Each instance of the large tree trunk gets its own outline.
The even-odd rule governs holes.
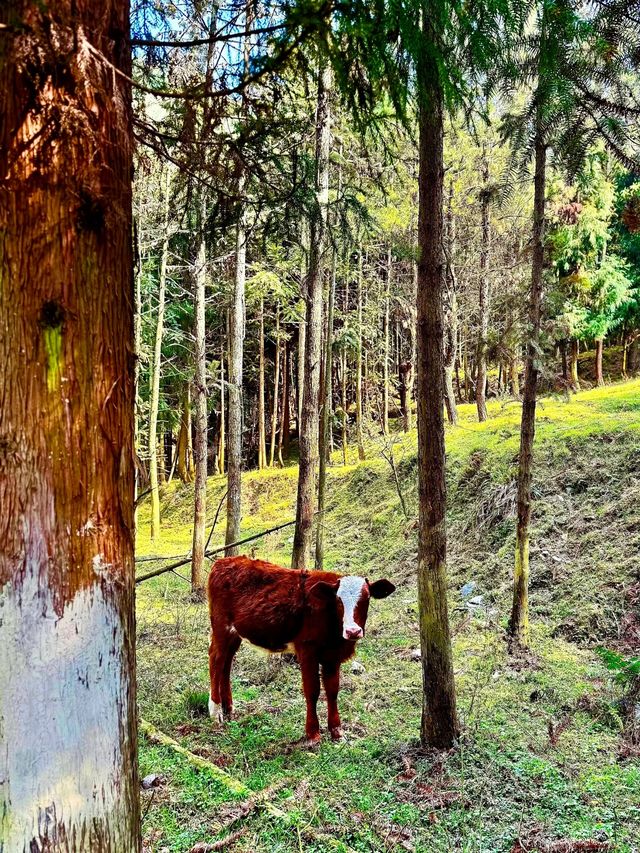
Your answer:
[[[227,454],[228,476],[226,546],[239,540],[241,515],[241,478],[242,456],[243,406],[242,382],[243,378],[243,352],[245,320],[246,238],[246,210],[243,202],[237,227],[236,240],[236,268],[233,297],[230,315],[230,361],[228,395],[228,427]],[[225,552],[226,556],[235,556],[239,549],[228,547]],[[239,193],[241,197],[244,192],[245,180],[244,175],[240,180]]]
[[[595,342],[595,380],[597,386],[604,386],[603,365],[603,338],[598,338]]]
[[[261,470],[266,467],[267,463],[266,438],[265,415],[265,350],[264,327],[264,300],[261,296],[259,303],[259,379],[258,402],[258,469]]]
[[[2,404],[0,408],[0,755],[0,846],[8,853],[40,850],[60,853],[138,853],[140,846],[136,737],[134,587],[134,340],[131,193],[132,150],[130,94],[125,75],[130,76],[127,2],[79,0],[46,4],[15,0],[2,8],[12,21],[3,31],[0,58],[0,360],[2,372]],[[112,74],[106,62],[122,73]]]
[[[327,328],[325,349],[324,384],[324,398],[322,402],[319,449],[318,506],[319,520],[316,537],[315,568],[322,571],[324,556],[324,531],[325,527],[323,515],[325,504],[326,480],[326,472],[329,453],[331,422],[332,380],[333,321],[336,278],[337,254],[334,246],[332,257],[332,266],[328,289]]]
[[[442,233],[443,215],[443,99],[438,70],[431,55],[426,53],[419,69],[422,98],[419,115],[419,216],[418,233],[419,251],[417,306],[417,379],[419,525],[418,548],[418,586],[423,683],[421,737],[423,744],[437,748],[449,748],[457,737],[458,728],[447,600],[445,511],[446,505],[443,388],[443,302],[445,279]]]
[[[540,332],[544,260],[545,190],[546,180],[546,147],[538,108],[535,149],[534,214],[532,237],[533,250],[531,288],[529,307],[529,338],[526,355],[517,492],[517,515],[516,548],[514,575],[513,602],[508,631],[514,645],[528,646],[529,634],[528,593],[529,571],[529,545],[531,510],[531,488],[538,371],[537,362]]]
[[[357,337],[355,398],[356,410],[356,435],[359,460],[363,461],[366,457],[363,438],[363,387],[363,337],[362,333],[363,311],[363,266],[362,247],[360,246],[358,252],[357,302]]]
[[[489,180],[489,165],[486,150],[483,150],[482,166],[483,186],[481,193],[481,242],[479,292],[479,328],[477,354],[476,400],[479,422],[487,420],[486,395],[487,371],[487,343],[489,320],[489,280],[488,269],[490,234],[489,211],[489,204],[490,198],[488,186]]]
[[[278,403],[280,370],[280,306],[278,302],[276,305],[276,328],[274,378],[273,405],[271,423],[270,447],[269,464],[270,468],[274,466],[278,417]]]
[[[168,233],[169,219],[169,169],[165,166],[163,194],[163,233],[158,284],[158,303],[154,347],[151,365],[151,387],[149,417],[149,470],[151,501],[151,541],[156,541],[160,535],[160,509],[157,434],[161,367],[162,341],[164,330],[164,319],[169,237]]]
[[[195,366],[194,380],[195,396],[195,437],[194,452],[195,474],[194,503],[194,519],[191,570],[191,586],[193,594],[200,597],[204,595],[207,576],[204,554],[206,537],[206,505],[208,424],[207,413],[207,379],[205,314],[206,292],[206,247],[205,234],[206,212],[206,195],[201,188],[200,208],[198,217],[197,246],[193,273],[194,279],[195,346],[194,350]]]
[[[311,566],[311,551],[313,543],[313,524],[318,453],[318,406],[322,327],[323,276],[329,189],[329,159],[331,139],[330,110],[331,71],[328,64],[324,64],[319,72],[318,97],[316,117],[316,173],[315,178],[316,206],[311,224],[311,239],[309,269],[307,280],[307,324],[303,398],[299,440],[299,469],[296,518],[292,558],[292,568],[302,568]]]

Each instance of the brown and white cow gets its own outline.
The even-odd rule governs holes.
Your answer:
[[[311,743],[320,740],[320,730],[316,707],[320,691],[320,669],[327,699],[329,729],[333,739],[339,739],[342,734],[337,702],[341,663],[353,656],[357,641],[364,636],[370,598],[385,598],[396,589],[386,578],[370,584],[365,577],[340,575],[331,572],[289,570],[264,561],[239,556],[221,559],[214,563],[208,581],[209,608],[211,623],[211,638],[209,651],[210,679],[209,714],[220,723],[233,712],[230,673],[233,659],[243,639],[270,652],[294,652],[299,662],[306,704],[306,737]]]

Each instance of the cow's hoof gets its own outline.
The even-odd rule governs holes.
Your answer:
[[[223,711],[221,705],[214,702],[210,695],[208,705],[209,715],[212,721],[218,725],[222,725],[224,721]]]
[[[330,730],[331,737],[333,741],[339,741],[343,739],[343,732],[341,727],[335,727]]]
[[[306,748],[312,748],[316,747],[320,744],[321,740],[321,735],[322,734],[318,733],[309,737],[306,737],[302,745]]]

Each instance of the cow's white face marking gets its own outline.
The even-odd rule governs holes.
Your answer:
[[[218,704],[213,701],[211,695],[209,695],[208,707],[209,713],[210,718],[215,722],[219,724],[223,724],[223,714],[221,705]]]
[[[366,582],[365,578],[356,576],[348,576],[341,578],[337,591],[337,597],[341,600],[344,610],[342,633],[343,639],[360,639],[364,634],[363,628],[355,623],[355,609],[362,595]]]

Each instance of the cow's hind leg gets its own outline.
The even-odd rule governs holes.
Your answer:
[[[220,673],[222,664],[220,644],[216,632],[212,631],[210,636],[209,657],[210,688],[208,705],[209,715],[214,722],[219,723],[223,723],[223,718],[220,691]]]
[[[220,694],[220,698],[223,716],[229,720],[232,715],[233,707],[231,685],[230,679],[231,669],[234,657],[241,643],[241,637],[232,629],[227,635],[226,641],[222,655],[223,659],[220,669],[220,680],[219,684]]]

